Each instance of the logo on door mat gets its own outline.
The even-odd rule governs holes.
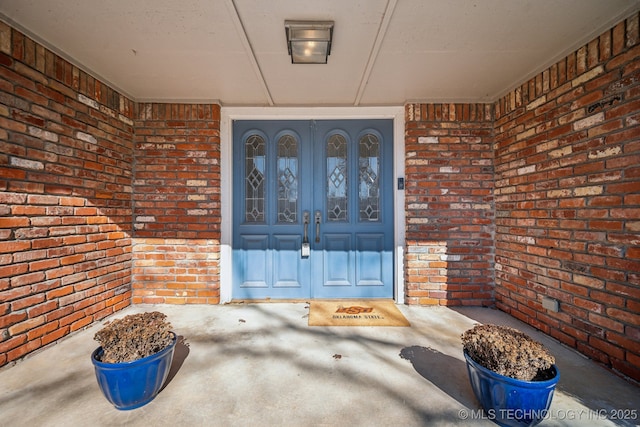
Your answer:
[[[383,299],[366,301],[358,300],[345,300],[341,301],[321,300],[314,300],[310,302],[309,319],[309,326],[410,326],[410,324],[398,309],[393,300],[384,300]]]
[[[336,311],[336,313],[342,313],[355,315],[365,313],[372,313],[373,311],[373,307],[354,306],[344,307],[340,306]]]

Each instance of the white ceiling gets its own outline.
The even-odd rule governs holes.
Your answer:
[[[220,102],[224,105],[327,106],[402,105],[408,101],[441,102],[490,102],[554,63],[640,8],[640,0],[0,0],[0,18],[12,25],[136,101]],[[288,20],[335,20],[334,42],[327,65],[292,65],[287,53],[284,24]]]

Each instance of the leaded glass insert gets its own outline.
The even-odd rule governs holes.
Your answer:
[[[245,220],[248,222],[265,222],[265,175],[266,153],[266,146],[264,138],[259,135],[250,135],[245,142]]]
[[[283,135],[278,142],[277,165],[278,187],[278,222],[293,223],[297,222],[298,190],[298,144],[296,139],[290,135]]]
[[[380,221],[380,192],[379,185],[380,163],[380,146],[378,136],[371,134],[366,134],[360,138],[359,143],[359,220],[369,222]]]
[[[327,171],[327,212],[326,216],[328,221],[346,221],[348,213],[348,199],[347,195],[348,185],[347,156],[347,141],[344,136],[337,134],[333,134],[327,141],[327,155],[326,159]]]

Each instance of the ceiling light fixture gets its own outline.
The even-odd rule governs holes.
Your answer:
[[[285,20],[285,28],[289,55],[293,64],[326,64],[328,56],[331,50],[334,21],[301,21]]]

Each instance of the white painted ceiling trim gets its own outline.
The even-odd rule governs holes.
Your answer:
[[[255,53],[252,47],[237,9],[234,0],[225,0],[228,8],[232,17],[233,22],[237,30],[249,59],[252,67],[267,100],[268,106],[273,106],[274,102],[263,74],[258,63]]]
[[[388,28],[395,8],[398,0],[389,0],[385,11],[370,55],[364,72],[360,81],[360,83],[354,103],[355,106],[359,106],[366,87],[371,73],[377,57],[380,51],[381,46]]]

